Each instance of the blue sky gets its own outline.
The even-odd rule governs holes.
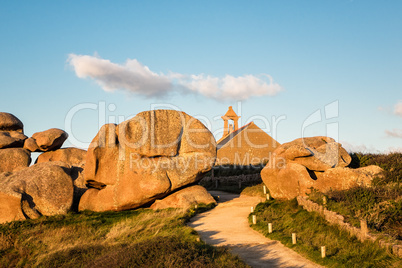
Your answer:
[[[0,6],[0,69],[1,111],[13,113],[24,122],[26,136],[53,127],[69,130],[70,138],[66,146],[86,146],[96,134],[102,123],[127,118],[153,107],[178,109],[209,121],[208,125],[219,139],[223,123],[220,119],[230,104],[242,117],[242,125],[251,119],[282,143],[301,137],[303,125],[318,110],[322,111],[322,121],[308,125],[304,132],[306,136],[327,135],[334,136],[348,147],[355,150],[379,152],[402,149],[402,1],[341,0],[337,1],[295,1],[3,1]],[[336,103],[336,116],[326,120],[324,110],[330,103]],[[279,121],[273,131],[274,120]]]

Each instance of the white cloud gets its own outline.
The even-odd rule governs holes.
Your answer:
[[[247,75],[236,77],[229,75],[221,78],[203,74],[197,75],[186,75],[172,72],[167,75],[154,73],[148,67],[143,65],[135,59],[128,59],[123,66],[95,56],[70,54],[67,61],[74,68],[76,75],[80,78],[91,78],[97,83],[106,91],[124,90],[150,97],[157,97],[165,95],[173,91],[190,92],[201,94],[209,98],[224,100],[244,100],[254,96],[275,95],[283,90],[281,86],[273,81],[271,76],[264,74],[259,76]]]
[[[198,92],[208,97],[218,99],[245,100],[252,96],[261,96],[268,95],[272,96],[277,94],[282,91],[281,86],[273,81],[272,77],[268,75],[262,75],[258,77],[253,75],[247,75],[236,77],[228,75],[222,78],[202,74],[200,75],[195,75],[185,76],[179,79],[178,78],[178,83],[186,88],[190,89],[191,91]]]
[[[148,67],[143,65],[136,60],[127,60],[123,66],[98,57],[83,55],[70,54],[68,60],[69,64],[74,68],[76,75],[80,78],[90,78],[94,80],[106,91],[114,91],[120,89],[138,93],[147,96],[165,95],[171,89],[172,85],[169,79],[163,75],[159,75],[150,71]]]
[[[394,114],[402,117],[402,101],[399,101],[394,107]]]
[[[394,129],[392,130],[385,130],[385,133],[389,136],[391,137],[402,138],[402,129]]]

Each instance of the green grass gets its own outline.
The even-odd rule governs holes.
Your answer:
[[[200,206],[196,209],[186,211],[171,209],[156,211],[141,209],[133,211],[96,213],[92,212],[74,213],[62,216],[45,217],[35,220],[21,221],[0,225],[0,267],[143,267],[247,267],[244,263],[236,257],[231,255],[226,248],[218,248],[207,245],[200,241],[195,231],[186,225],[189,218],[199,212],[210,208],[206,206]]]
[[[370,231],[390,235],[396,239],[402,240],[402,153],[378,154],[371,154],[355,153],[351,155],[352,157],[352,162],[349,167],[356,168],[371,165],[378,165],[384,169],[382,178],[374,178],[372,187],[355,187],[351,189],[340,191],[329,191],[324,194],[314,190],[309,196],[311,200],[322,205],[322,198],[325,196],[327,200],[327,208],[344,216],[346,221],[356,227],[360,227],[360,218],[366,219]]]
[[[266,197],[266,194],[264,194],[263,187],[265,184],[263,183],[261,183],[259,184],[244,188],[241,193],[243,195],[260,197],[264,199],[265,201]],[[267,187],[266,188],[266,192],[269,193],[269,191]]]
[[[288,247],[296,251],[315,262],[328,267],[402,267],[402,260],[390,254],[385,250],[381,248],[378,244],[367,241],[362,243],[356,237],[350,237],[348,233],[337,226],[329,225],[318,213],[312,212],[307,212],[297,205],[297,201],[295,199],[288,201],[282,201],[272,200],[261,203],[255,208],[255,215],[257,215],[257,224],[251,227],[259,231],[269,238],[280,241]],[[291,233],[297,233],[297,244],[293,245],[291,241]],[[326,251],[327,257],[323,259],[320,252],[321,246],[326,246]],[[267,223],[272,223],[273,227],[273,233],[268,234]],[[251,214],[249,220],[251,224]]]

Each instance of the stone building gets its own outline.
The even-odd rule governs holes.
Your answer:
[[[221,139],[218,140],[217,147],[218,148],[216,165],[256,165],[267,162],[270,155],[280,144],[269,135],[261,129],[253,122],[238,128],[238,120],[240,117],[233,110],[231,105],[226,114],[222,118],[224,121],[224,133]],[[233,124],[230,124],[229,120],[233,121]]]

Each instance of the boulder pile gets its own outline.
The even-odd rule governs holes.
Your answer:
[[[273,198],[284,199],[291,199],[300,196],[306,196],[313,188],[323,192],[331,190],[345,190],[358,185],[370,186],[373,177],[380,176],[383,170],[377,166],[370,166],[356,169],[352,169],[347,167],[351,162],[351,158],[344,148],[332,138],[321,136],[316,137],[300,138],[288,143],[284,143],[273,152],[268,163],[261,172],[261,176],[263,181],[268,188]]]
[[[10,172],[21,168],[28,167],[31,162],[30,152],[27,150],[22,148],[24,144],[24,142],[28,137],[24,135],[23,130],[23,124],[18,118],[13,115],[9,113],[0,112],[0,172]]]
[[[23,123],[16,117],[9,113],[0,112],[0,223],[29,218],[36,218],[42,215],[48,216],[66,213],[72,209],[73,200],[77,200],[84,193],[78,189],[86,190],[85,183],[81,174],[84,166],[86,151],[73,148],[59,149],[69,135],[65,131],[55,128],[33,134],[30,138],[23,134]],[[31,159],[31,152],[47,152],[40,155],[34,165],[30,167]]]
[[[216,157],[216,142],[210,131],[198,120],[182,112],[171,110],[156,110],[139,113],[133,118],[118,125],[108,124],[103,126],[90,145],[86,156],[85,179],[89,188],[82,197],[79,206],[79,210],[105,211],[110,210],[117,211],[136,208],[150,204],[157,200],[165,198],[176,191],[196,183],[213,167]],[[201,190],[200,195],[205,195]]]
[[[140,113],[133,118],[118,125],[108,124],[103,126],[90,145],[88,151],[75,148],[61,148],[68,135],[64,130],[54,128],[34,134],[29,138],[23,134],[23,124],[17,117],[8,113],[0,113],[0,223],[16,220],[33,219],[42,216],[64,214],[70,211],[86,210],[101,211],[113,210],[118,211],[153,205],[153,210],[168,207],[187,208],[199,203],[216,203],[211,195],[201,186],[194,186],[214,165],[216,158],[216,142],[209,130],[198,120],[182,112],[167,110],[157,110]],[[41,152],[34,165],[30,166],[32,152]]]

